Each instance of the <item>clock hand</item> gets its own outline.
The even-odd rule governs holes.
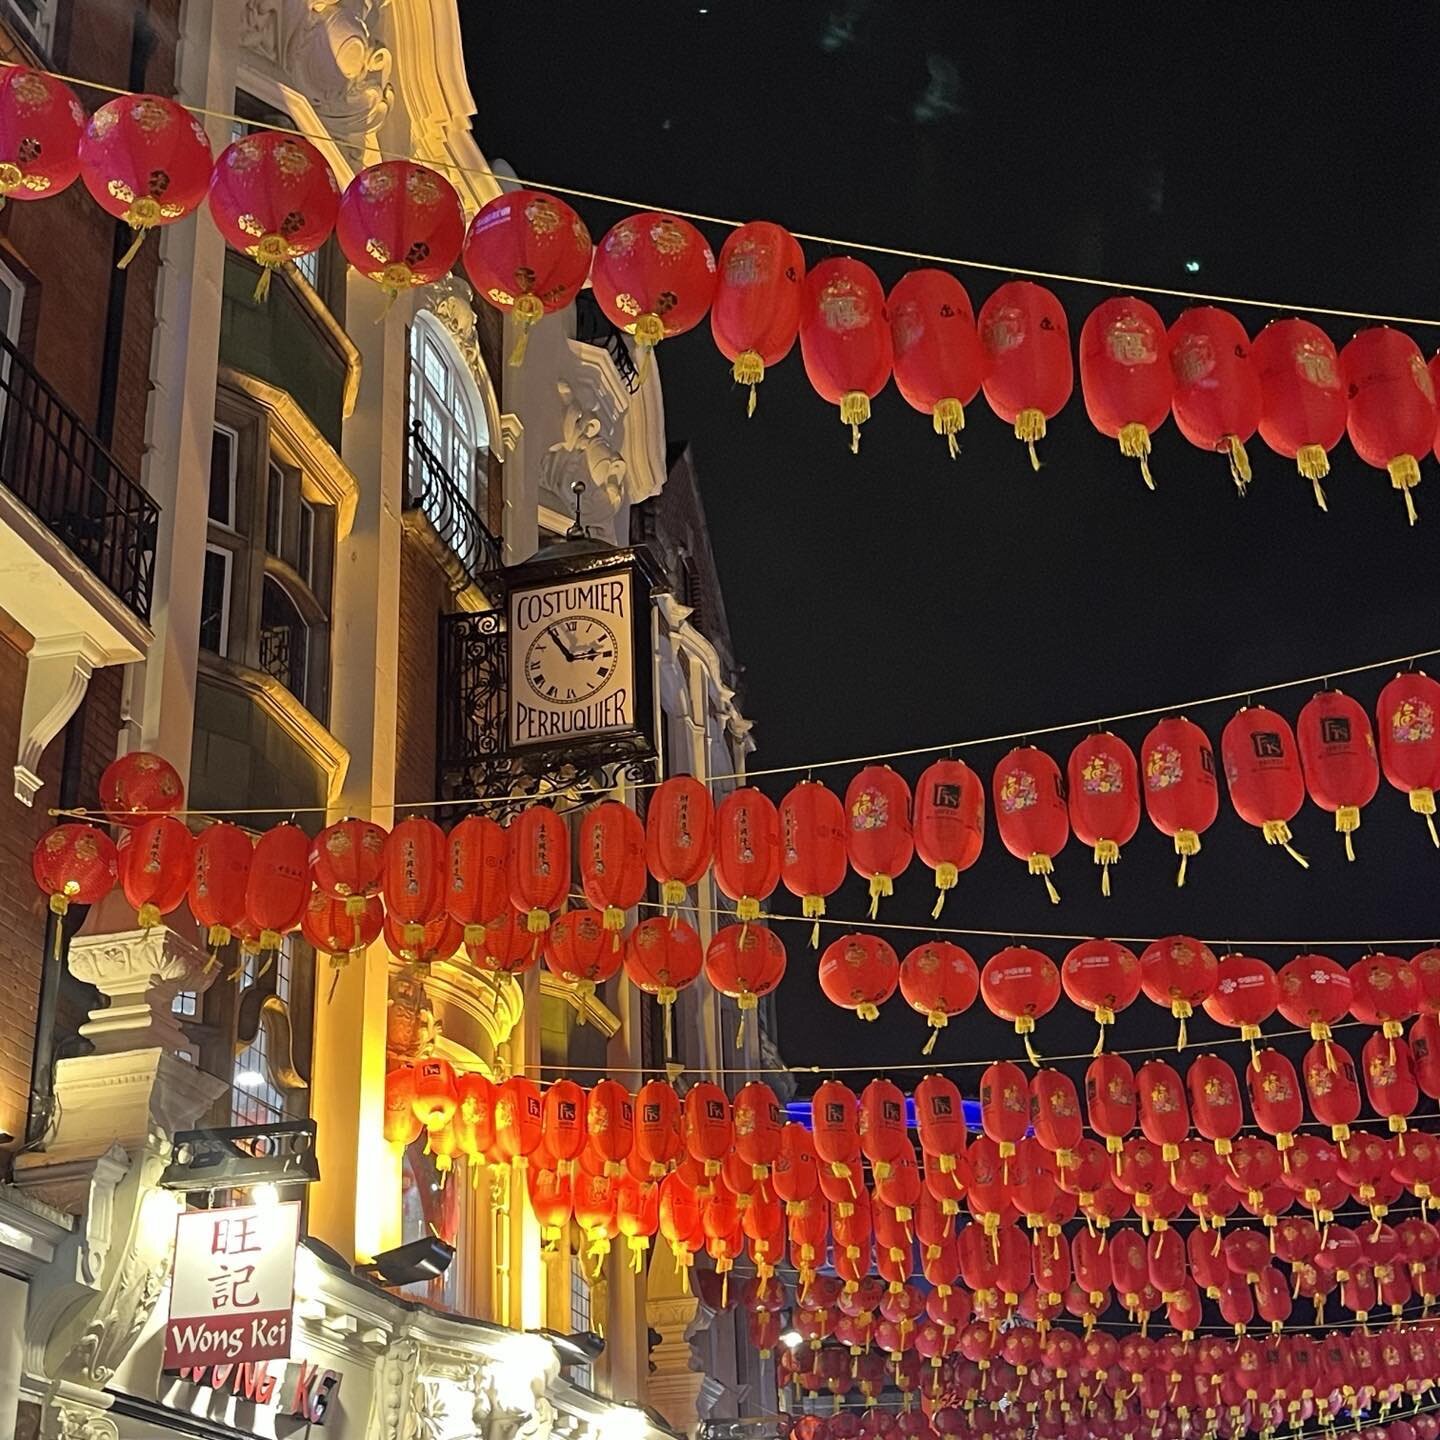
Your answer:
[[[555,644],[567,661],[573,663],[577,657],[569,651],[561,640],[557,627],[547,627],[546,633],[554,640]]]

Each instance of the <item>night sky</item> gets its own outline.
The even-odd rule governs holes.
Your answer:
[[[1440,24],[1429,7],[952,5],[869,0],[590,4],[497,0],[463,8],[480,146],[529,179],[632,197],[640,205],[777,221],[797,230],[1067,273],[1388,313],[1440,316],[1440,182],[1431,156],[1440,116],[1432,65]],[[1238,499],[1223,458],[1193,450],[1169,421],[1154,438],[1155,493],[1086,418],[1078,390],[1044,442],[1042,473],[977,396],[957,462],[892,387],[878,398],[857,459],[836,413],[809,389],[797,350],[766,378],[751,422],[706,326],[661,348],[668,433],[694,446],[761,768],[790,766],[1056,724],[1336,669],[1440,645],[1440,467],[1427,455],[1413,532],[1387,477],[1338,447],[1323,515],[1293,467],[1253,440],[1251,493]],[[1313,867],[1305,873],[1223,808],[1179,892],[1170,842],[1143,822],[1103,901],[1089,853],[1073,841],[1057,860],[1058,908],[988,829],[985,854],[948,901],[946,924],[1095,934],[1378,939],[1436,933],[1440,858],[1402,796],[1382,784],[1347,866],[1330,817],[1307,804],[1293,828]],[[914,1063],[926,1027],[897,996],[875,1026],[838,1013],[820,996],[806,929],[783,926],[791,967],[780,995],[781,1047],[790,1064]],[[979,1007],[944,1035],[936,1059],[1020,1054],[1018,1041]],[[1039,1033],[1041,1051],[1088,1049],[1093,1026],[1063,1001]],[[926,924],[934,890],[917,862],[880,918]],[[1141,1000],[1117,1028],[1122,1046],[1171,1035],[1174,1023]],[[1058,284],[1074,338],[1105,289]],[[831,901],[832,914],[864,922],[863,886],[853,881]],[[1187,710],[1216,743],[1234,704]],[[977,306],[1005,276],[956,267]],[[576,202],[597,239],[623,211]],[[1361,676],[1342,686],[1370,705],[1389,672]],[[986,780],[1005,745],[962,752]],[[908,264],[862,253],[889,288]],[[1062,766],[1082,730],[1043,741]],[[1309,689],[1269,698],[1293,721]],[[1342,344],[1359,324],[1314,316]],[[1274,312],[1237,308],[1252,336]],[[1137,748],[1151,721],[1114,727]],[[969,947],[982,963],[1003,941],[977,938]],[[842,790],[853,766],[815,772]],[[1428,357],[1440,331],[1410,327]],[[1185,302],[1151,297],[1169,323]],[[764,780],[777,800],[797,775]],[[844,251],[806,244],[808,262]],[[1327,947],[1347,964],[1363,950]],[[1259,950],[1279,965],[1294,951]]]

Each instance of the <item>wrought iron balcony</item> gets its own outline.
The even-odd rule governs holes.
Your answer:
[[[503,562],[500,541],[491,533],[465,493],[427,441],[419,422],[411,422],[408,470],[405,504],[407,509],[419,509],[431,523],[439,537],[453,553],[471,580],[494,599],[494,577]]]
[[[149,622],[159,507],[19,352],[0,335],[0,482],[23,502],[134,614]]]

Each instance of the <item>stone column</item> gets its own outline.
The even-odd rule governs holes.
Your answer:
[[[666,1246],[660,1246],[652,1259],[648,1277],[646,1312],[647,1325],[663,1338],[648,1354],[655,1370],[647,1376],[646,1400],[676,1430],[690,1432],[700,1419],[698,1405],[705,1377],[695,1366],[689,1335],[699,1310],[699,1299],[683,1290]]]

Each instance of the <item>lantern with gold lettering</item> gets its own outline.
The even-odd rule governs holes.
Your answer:
[[[110,893],[118,878],[118,856],[114,842],[102,829],[88,824],[68,823],[55,826],[45,832],[36,843],[32,856],[32,872],[39,888],[49,898],[49,908],[55,915],[64,915],[71,904],[93,905]],[[241,911],[243,915],[243,880],[241,890]]]
[[[1060,978],[1065,994],[1073,1003],[1095,1015],[1100,1030],[1094,1053],[1098,1054],[1104,1049],[1105,1027],[1114,1024],[1117,1014],[1128,1007],[1139,995],[1142,977],[1139,961],[1132,951],[1117,942],[1103,939],[1082,941],[1070,950],[1061,965]]]
[[[78,149],[85,122],[85,113],[70,88],[44,71],[7,64],[0,73],[0,205],[7,199],[28,201],[51,197],[66,189],[80,174]]]
[[[825,913],[825,899],[842,885],[847,871],[847,815],[841,799],[820,782],[805,780],[793,787],[779,804],[781,849],[781,878],[787,890],[802,899],[802,915],[815,921],[811,937],[812,946],[818,946],[819,920]]]
[[[510,895],[512,907],[525,916],[528,930],[533,934],[542,933],[551,926],[551,913],[565,905],[570,889],[570,838],[563,819],[547,805],[532,805],[523,810],[510,824]]]
[[[402,928],[407,943],[418,945],[426,926],[444,913],[446,882],[446,840],[438,825],[426,818],[412,815],[400,821],[385,840],[382,856],[382,891],[388,918]]]
[[[1101,892],[1110,895],[1110,867],[1120,860],[1120,847],[1129,841],[1138,829],[1140,810],[1138,768],[1134,753],[1124,741],[1106,730],[1086,737],[1072,751],[1067,765],[1070,826],[1079,842],[1092,847],[1094,862],[1101,867]]]
[[[1059,998],[1061,987],[1059,971],[1047,955],[1029,947],[1011,946],[999,951],[987,961],[981,972],[980,991],[986,1007],[995,1015],[1013,1023],[1015,1032],[1023,1038],[1027,1054],[1033,1063],[1038,1065],[1039,1060],[1031,1041],[1036,1019],[1052,1011]]]
[[[799,335],[804,366],[811,385],[826,402],[838,406],[842,422],[851,428],[851,451],[858,454],[861,424],[870,418],[870,401],[883,390],[892,373],[893,345],[883,289],[873,269],[852,257],[831,257],[814,266],[805,277]]]
[[[869,934],[852,934],[833,941],[821,955],[818,974],[821,989],[833,1004],[854,1011],[861,1020],[878,1020],[880,1006],[893,995],[898,984],[899,962],[892,947],[882,939]]]
[[[1079,348],[1082,392],[1088,416],[1097,430],[1119,442],[1122,455],[1138,460],[1146,487],[1155,488],[1148,464],[1153,434],[1169,415],[1173,391],[1173,379],[1168,356],[1168,342],[1164,323],[1155,308],[1134,296],[1106,299],[1089,314],[1082,329]]]
[[[910,790],[903,777],[887,765],[865,766],[851,781],[844,796],[847,821],[846,846],[851,867],[868,882],[871,902],[870,917],[875,918],[880,898],[893,894],[893,879],[907,868],[914,854]]]
[[[1321,481],[1329,472],[1328,454],[1346,431],[1347,405],[1337,349],[1327,334],[1311,322],[1296,317],[1272,321],[1255,338],[1251,356],[1261,387],[1260,435],[1270,449],[1281,456],[1295,460],[1300,475],[1312,482],[1316,502],[1323,511],[1328,507]]]
[[[992,779],[996,824],[1003,842],[1012,856],[1027,863],[1030,874],[1041,876],[1052,903],[1059,903],[1060,896],[1052,881],[1053,857],[1063,849],[1069,837],[1069,822],[1063,780],[1057,763],[1045,752],[1030,746],[1014,748],[996,767]]]
[[[977,329],[988,361],[982,389],[991,408],[1002,421],[1013,426],[1015,437],[1027,445],[1033,469],[1041,468],[1034,444],[1046,435],[1046,423],[1062,410],[1073,392],[1074,376],[1066,315],[1058,298],[1046,288],[1027,280],[1013,280],[1001,285],[986,299],[978,314]]]
[[[710,864],[714,841],[715,813],[709,790],[691,775],[677,775],[664,780],[652,793],[646,815],[646,860],[651,876],[661,887],[661,899],[667,909],[684,903],[687,888],[698,883]]]
[[[1170,327],[1167,337],[1175,386],[1170,409],[1183,436],[1195,447],[1228,455],[1231,476],[1242,496],[1252,476],[1245,444],[1258,426],[1262,406],[1259,378],[1252,363],[1249,338],[1242,323],[1230,312],[1213,306],[1195,306],[1184,311]]]
[[[1433,842],[1440,848],[1440,837],[1434,821],[1436,807],[1435,794],[1440,788],[1440,683],[1422,672],[1403,672],[1386,684],[1377,701],[1377,730],[1382,769],[1390,786],[1407,793],[1411,810],[1425,818]]]
[[[604,927],[603,916],[593,909],[578,909],[561,914],[549,928],[544,950],[547,967],[559,978],[567,983],[577,997],[580,1023],[585,1023],[588,1015],[588,1003],[599,987],[613,977],[621,966],[621,956]]]
[[[1140,768],[1144,778],[1145,807],[1152,825],[1173,839],[1175,852],[1180,858],[1176,886],[1184,886],[1188,859],[1200,851],[1202,834],[1216,820],[1219,805],[1214,752],[1202,728],[1183,717],[1166,717],[1153,727],[1142,744]]]
[[[1202,1004],[1213,994],[1218,978],[1218,961],[1207,944],[1188,936],[1178,935],[1159,939],[1146,948],[1140,957],[1142,991],[1152,1003],[1168,1008],[1179,1023],[1178,1048],[1183,1049],[1186,1042],[1186,1021],[1193,1015],[1195,1006]]]
[[[367,821],[350,818],[332,824],[318,834],[312,844],[309,858],[311,878],[318,889],[329,897],[341,900],[354,915],[365,912],[367,899],[379,893],[383,878],[383,858],[387,833],[379,826]]]
[[[1320,808],[1335,815],[1335,829],[1343,836],[1347,859],[1354,861],[1352,835],[1360,826],[1362,808],[1374,798],[1380,781],[1373,731],[1366,711],[1357,701],[1339,691],[1327,690],[1317,693],[1301,710],[1297,724],[1297,737],[1305,783],[1312,800]]]
[[[747,414],[754,414],[757,385],[763,381],[766,368],[782,361],[795,343],[799,328],[805,268],[804,254],[795,238],[785,228],[768,221],[753,221],[738,227],[726,239],[719,254],[717,283],[710,313],[712,332],[718,349],[731,363],[734,383],[749,387]]]
[[[639,904],[644,896],[646,883],[645,834],[643,823],[631,808],[617,801],[606,801],[587,811],[581,822],[577,851],[583,891],[591,905],[602,911],[605,928],[613,933],[613,943],[618,950],[626,910]]]
[[[762,925],[741,923],[721,928],[707,947],[704,964],[706,978],[713,988],[737,1001],[741,1016],[735,1043],[738,1048],[743,1042],[746,1014],[757,1009],[759,999],[777,988],[785,973],[786,955],[784,945],[773,931]]]
[[[782,860],[778,812],[773,802],[758,789],[743,787],[728,794],[717,809],[715,820],[714,878],[721,891],[736,904],[736,913],[743,923],[759,918],[761,903],[771,895],[779,882]]]
[[[377,284],[393,299],[404,291],[434,282],[450,272],[460,256],[466,226],[456,188],[439,172],[409,160],[389,160],[366,167],[349,183],[341,199],[336,226],[336,239],[347,260],[360,273]]]
[[[444,903],[449,916],[464,928],[464,942],[470,946],[483,945],[486,926],[510,914],[509,834],[503,827],[487,816],[471,815],[463,818],[452,828],[447,839],[447,877]]]
[[[282,936],[299,928],[310,895],[309,842],[303,831],[293,824],[284,824],[267,830],[256,843],[247,880],[246,915],[260,928],[259,945],[261,950],[278,949]]]
[[[973,1004],[978,994],[979,974],[975,961],[963,947],[942,940],[923,943],[909,951],[900,965],[898,981],[903,998],[918,1013],[925,1015],[931,1032],[922,1050],[923,1055],[933,1050],[940,1031],[952,1017],[962,1014]]]
[[[626,941],[623,963],[627,976],[639,989],[654,996],[664,1009],[667,1056],[671,1051],[672,1010],[680,992],[697,980],[705,961],[700,938],[689,924],[679,919],[656,915],[639,922]]]

